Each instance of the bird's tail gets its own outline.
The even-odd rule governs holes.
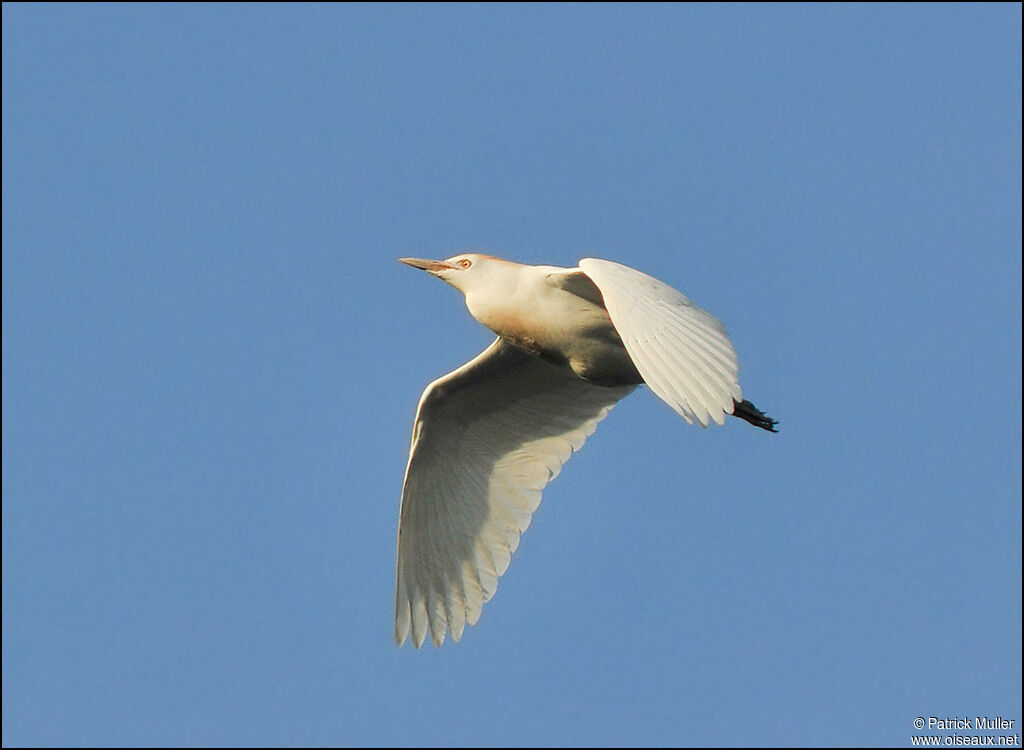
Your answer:
[[[745,400],[738,402],[734,401],[734,407],[733,416],[740,418],[759,428],[772,432],[777,432],[775,425],[779,423],[765,414],[749,401]]]

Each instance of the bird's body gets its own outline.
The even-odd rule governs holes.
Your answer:
[[[578,270],[547,266],[528,266],[488,257],[486,262],[496,264],[506,280],[497,290],[491,287],[466,292],[466,306],[476,319],[504,340],[528,352],[555,364],[568,367],[581,378],[604,385],[639,384],[642,379],[625,349],[604,305],[600,292],[590,279]]]
[[[449,630],[458,641],[466,623],[475,624],[484,602],[490,599],[540,500],[541,491],[615,404],[643,382],[689,422],[722,424],[729,414],[774,432],[774,422],[741,396],[736,355],[722,324],[671,287],[641,272],[607,261],[584,259],[576,269],[523,265],[481,254],[465,254],[443,261],[401,259],[405,263],[429,272],[464,292],[470,313],[499,337],[475,359],[429,385],[420,401],[403,491],[399,533],[396,602],[396,639],[401,644],[411,631],[415,645],[422,645],[428,627],[437,646]]]

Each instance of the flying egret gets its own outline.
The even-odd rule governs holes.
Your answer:
[[[423,644],[428,628],[435,646],[441,646],[448,631],[458,642],[466,624],[476,624],[484,603],[490,600],[540,502],[543,489],[619,400],[644,383],[689,423],[722,425],[730,414],[773,433],[775,422],[742,397],[736,353],[721,322],[665,283],[624,265],[599,259],[582,259],[577,268],[524,265],[477,253],[466,253],[441,261],[405,257],[399,261],[432,274],[463,292],[469,313],[498,337],[474,359],[428,385],[419,402],[402,494],[398,537],[395,636],[400,646],[411,633],[416,648]]]

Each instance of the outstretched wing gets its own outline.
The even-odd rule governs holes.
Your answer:
[[[398,541],[395,636],[400,646],[410,633],[417,648],[424,642],[428,626],[435,646],[442,645],[447,630],[459,641],[466,623],[476,624],[483,604],[494,595],[498,582],[541,500],[542,490],[618,401],[635,387],[598,387],[498,339],[476,358],[429,385],[420,400],[402,495]]]
[[[579,266],[601,291],[608,314],[633,362],[648,386],[688,422],[696,421],[705,428],[711,420],[723,425],[726,415],[733,414],[734,402],[742,402],[742,392],[738,380],[738,360],[723,323],[692,303],[686,296],[664,283],[646,274],[614,262],[589,258],[581,260]]]

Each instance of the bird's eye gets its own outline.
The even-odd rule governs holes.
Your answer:
[[[468,269],[472,265],[472,261],[464,258],[456,261],[456,265],[463,269]]]

